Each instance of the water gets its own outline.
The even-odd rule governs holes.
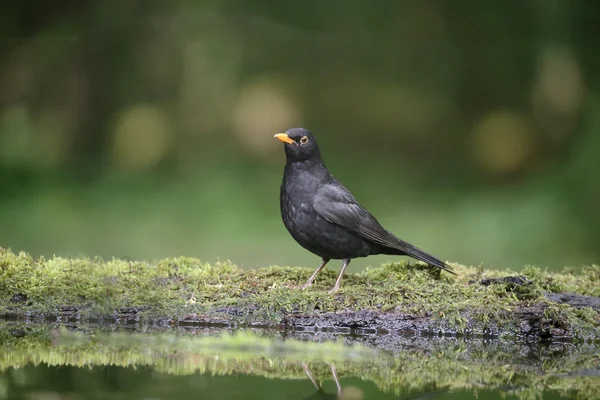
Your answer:
[[[43,400],[76,399],[407,399],[517,399],[600,398],[600,357],[597,344],[543,343],[526,341],[412,337],[406,336],[356,336],[332,333],[297,333],[257,330],[222,330],[198,327],[180,328],[138,326],[126,327],[87,325],[69,326],[0,322],[0,399],[28,399]]]

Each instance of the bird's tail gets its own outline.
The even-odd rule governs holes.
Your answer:
[[[418,248],[408,243],[398,239],[402,242],[401,251],[407,255],[418,260],[439,268],[448,272],[456,276],[456,274],[450,266],[433,256]]]

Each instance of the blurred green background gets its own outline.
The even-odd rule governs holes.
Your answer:
[[[46,255],[153,258],[185,255],[211,262],[228,259],[246,268],[278,264],[317,266],[320,259],[299,247],[286,232],[279,215],[279,190],[284,164],[283,146],[272,135],[298,125],[315,132],[329,168],[390,231],[445,260],[501,268],[533,264],[553,268],[594,263],[600,255],[600,178],[600,54],[596,40],[600,34],[600,3],[582,0],[473,1],[407,0],[369,2],[353,0],[286,2],[234,0],[52,1],[4,2],[0,9],[0,246]],[[350,265],[354,271],[388,260],[388,255],[357,260]]]

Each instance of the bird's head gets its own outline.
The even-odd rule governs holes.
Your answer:
[[[282,142],[283,142],[286,155],[288,161],[303,161],[311,159],[320,159],[321,157],[316,139],[311,132],[303,128],[292,128],[283,133],[279,133],[273,136]]]

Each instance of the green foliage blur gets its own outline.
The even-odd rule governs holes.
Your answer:
[[[589,1],[478,1],[406,0],[369,2],[353,0],[286,2],[231,0],[216,1],[168,0],[83,2],[73,0],[5,2],[0,8],[0,246],[35,254],[146,258],[192,256],[210,262],[227,259],[247,268],[274,264],[317,266],[320,259],[299,247],[286,232],[279,215],[279,189],[284,162],[282,146],[272,135],[298,125],[316,133],[328,167],[390,231],[443,259],[464,264],[502,268],[533,264],[553,269],[599,262],[600,180],[596,177],[600,169],[600,55],[595,38],[600,35],[600,3]],[[350,267],[356,270],[390,259],[384,256],[356,260]]]

